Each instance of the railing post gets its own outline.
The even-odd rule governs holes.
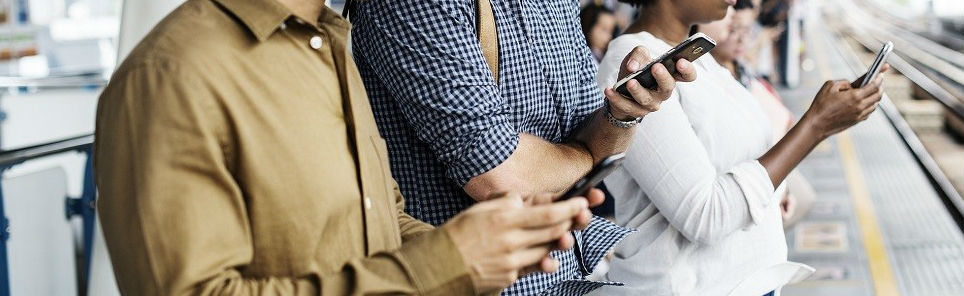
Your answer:
[[[3,193],[2,186],[2,175],[10,166],[2,166],[0,169],[0,296],[10,296],[8,259],[7,244],[10,235],[9,228],[9,221],[5,214]]]
[[[78,273],[77,278],[79,291],[78,295],[86,295],[86,290],[89,286],[91,265],[93,246],[93,238],[96,215],[95,207],[96,191],[95,183],[93,177],[93,156],[91,146],[77,151],[86,155],[86,160],[83,183],[82,195],[78,198],[67,196],[65,200],[65,207],[66,219],[70,219],[76,216],[80,216],[82,220],[82,240],[83,260],[77,269]]]
[[[85,289],[78,295],[86,295],[86,290],[90,282],[90,277],[91,263],[93,251],[93,240],[96,215],[95,207],[96,197],[96,190],[93,172],[93,149],[90,145],[81,151],[87,156],[83,184],[83,189],[81,197],[81,211],[83,222],[84,269],[83,287]]]
[[[93,168],[92,151],[93,135],[86,135],[59,141],[6,151],[0,151],[0,185],[2,185],[2,174],[10,168],[26,161],[51,155],[68,152],[76,152],[85,153],[87,157],[84,179],[84,187],[81,197],[76,199],[68,197],[65,201],[66,219],[70,219],[73,215],[81,215],[83,220],[83,234],[84,262],[78,266],[78,281],[79,295],[85,295],[89,276],[92,243],[95,223],[94,208],[94,203],[96,192],[93,179]],[[2,186],[0,186],[0,296],[6,296],[10,295],[9,265],[7,243],[10,235],[9,230],[9,222],[6,217],[4,210]]]

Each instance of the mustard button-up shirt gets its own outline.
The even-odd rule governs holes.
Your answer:
[[[328,9],[316,23],[300,20],[274,0],[190,0],[169,15],[139,44],[117,70],[99,100],[94,161],[99,192],[98,209],[120,290],[129,295],[231,294],[359,295],[364,294],[473,294],[469,272],[448,235],[403,213],[404,202],[389,171],[385,142],[378,134],[363,86],[345,45],[350,24]]]

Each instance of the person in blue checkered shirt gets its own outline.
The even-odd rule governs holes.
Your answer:
[[[609,89],[602,91],[596,84],[597,67],[581,31],[577,0],[490,0],[498,37],[499,54],[498,83],[487,65],[476,32],[476,1],[402,0],[356,1],[351,11],[353,53],[371,101],[379,131],[388,143],[391,170],[406,200],[406,211],[418,219],[438,226],[477,201],[485,200],[494,193],[511,190],[526,193],[563,191],[605,157],[626,151],[638,121],[670,96],[676,81],[692,81],[696,77],[691,65],[684,61],[677,64],[678,76],[674,78],[661,64],[652,70],[660,85],[656,90],[647,90],[634,81],[628,84],[632,97],[624,97]],[[586,276],[617,242],[631,232],[595,216],[587,229],[574,233],[578,248],[551,253],[560,265],[557,272],[528,274],[502,292],[506,295],[581,295],[607,283],[587,281]],[[649,61],[649,55],[642,47],[625,58],[623,76],[642,67]]]

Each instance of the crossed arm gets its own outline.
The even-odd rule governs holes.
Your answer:
[[[447,168],[447,176],[461,186],[473,198],[481,201],[496,192],[514,191],[524,195],[539,192],[561,192],[589,171],[594,163],[610,155],[626,151],[635,128],[619,128],[609,123],[604,115],[603,98],[595,82],[595,67],[588,49],[581,53],[584,82],[580,92],[570,95],[580,98],[587,96],[599,98],[589,110],[584,110],[585,118],[571,137],[562,143],[555,143],[531,134],[522,133],[509,118],[507,95],[500,92],[482,55],[471,16],[451,4],[422,1],[400,5],[391,1],[372,1],[358,4],[354,30],[356,58],[365,61],[379,80],[389,89],[414,133]],[[627,98],[612,92],[605,93],[614,115],[623,120],[640,117],[656,109],[659,103],[668,98],[675,84],[673,78],[661,67],[655,67],[662,88],[653,92],[636,85],[629,85],[634,98]],[[650,57],[644,52],[634,51],[627,60],[635,60],[634,66],[644,65]],[[369,40],[362,44],[357,40]]]

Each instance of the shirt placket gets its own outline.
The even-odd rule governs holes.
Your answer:
[[[377,172],[377,168],[380,164],[374,159],[375,155],[368,135],[360,131],[354,110],[360,108],[351,91],[350,80],[346,72],[346,61],[347,55],[343,46],[334,40],[333,34],[340,34],[324,24],[320,27],[309,23],[297,18],[293,18],[279,26],[293,41],[313,52],[324,62],[332,62],[337,74],[338,83],[341,90],[341,104],[355,162],[357,183],[360,194],[358,204],[361,210],[366,254],[370,255],[383,247],[382,233],[376,230],[379,216],[375,208],[381,206],[373,200],[372,194],[381,189],[372,177]]]
[[[367,116],[364,109],[370,108],[367,103],[360,101],[368,98],[363,94],[354,91],[365,89],[352,84],[361,82],[349,78],[349,57],[345,44],[346,40],[336,39],[335,34],[342,34],[347,35],[347,27],[344,32],[339,32],[335,27],[341,25],[342,20],[337,15],[329,14],[327,10],[319,22],[323,24],[321,28],[313,27],[313,35],[307,40],[310,48],[322,51],[318,54],[330,54],[334,60],[342,93],[345,122],[352,140],[355,157],[360,195],[359,204],[361,208],[365,235],[366,254],[371,255],[386,248],[390,244],[388,240],[390,229],[384,229],[384,220],[391,218],[390,208],[386,205],[385,184],[380,182],[383,178],[381,163],[371,139],[371,135],[362,128]],[[319,45],[319,40],[321,44],[319,49],[314,47]]]

